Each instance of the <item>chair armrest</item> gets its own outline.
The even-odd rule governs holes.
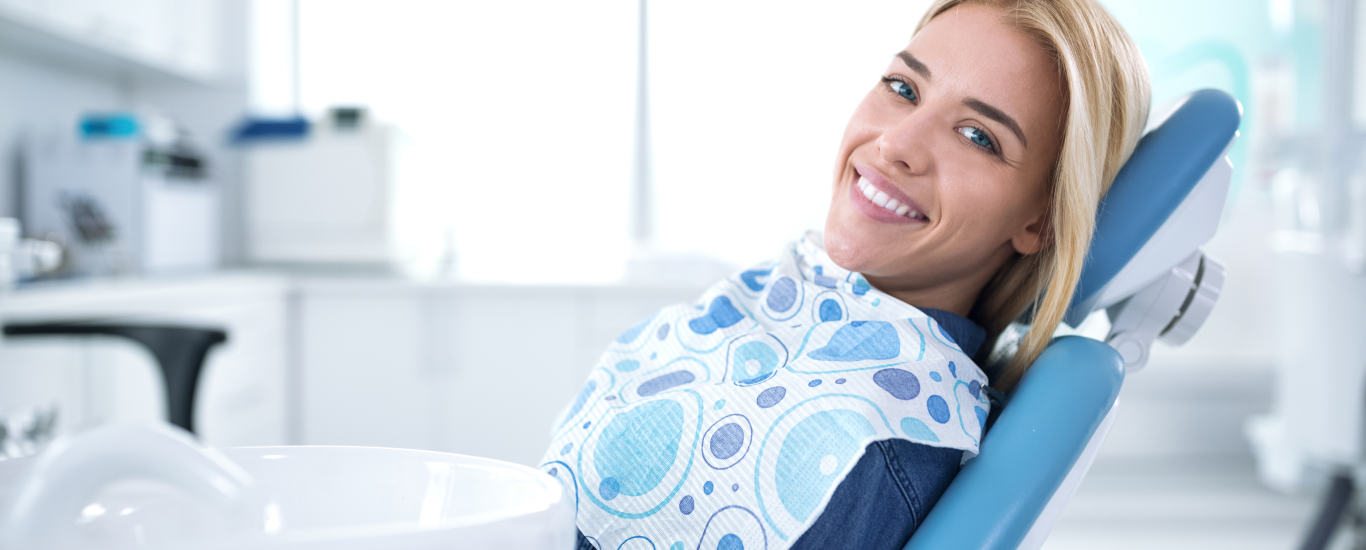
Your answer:
[[[907,550],[952,548],[1013,550],[1018,546],[1073,466],[1118,396],[1124,378],[1123,359],[1105,343],[1082,337],[1072,336],[1056,339],[1039,357],[1010,396],[1009,402],[982,443],[980,455],[967,463],[905,546]]]

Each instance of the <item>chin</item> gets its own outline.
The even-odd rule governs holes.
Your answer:
[[[846,227],[828,221],[823,236],[826,253],[836,265],[847,270],[858,272],[864,272],[870,269],[871,251],[867,244]]]

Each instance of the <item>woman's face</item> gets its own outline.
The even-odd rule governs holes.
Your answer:
[[[883,78],[865,97],[848,124],[840,150],[833,197],[826,224],[825,243],[829,255],[839,266],[863,273],[876,287],[915,305],[967,313],[982,287],[1013,252],[1035,253],[1045,246],[1045,216],[1048,204],[1048,180],[1060,148],[1064,99],[1059,69],[1040,46],[1002,21],[999,9],[965,4],[936,17],[893,59]]]

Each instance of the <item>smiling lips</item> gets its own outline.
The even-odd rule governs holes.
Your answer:
[[[860,176],[857,182],[858,188],[867,199],[874,204],[894,214],[914,220],[928,220],[925,216],[912,208],[909,204],[903,204],[875,186],[865,178]]]

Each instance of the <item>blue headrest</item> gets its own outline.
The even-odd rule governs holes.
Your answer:
[[[1121,169],[1099,206],[1093,239],[1087,260],[1072,301],[1073,306],[1083,303],[1105,287],[1149,240],[1220,157],[1236,135],[1241,116],[1241,107],[1233,97],[1222,91],[1206,89],[1192,93],[1163,121],[1142,138],[1131,157]]]

